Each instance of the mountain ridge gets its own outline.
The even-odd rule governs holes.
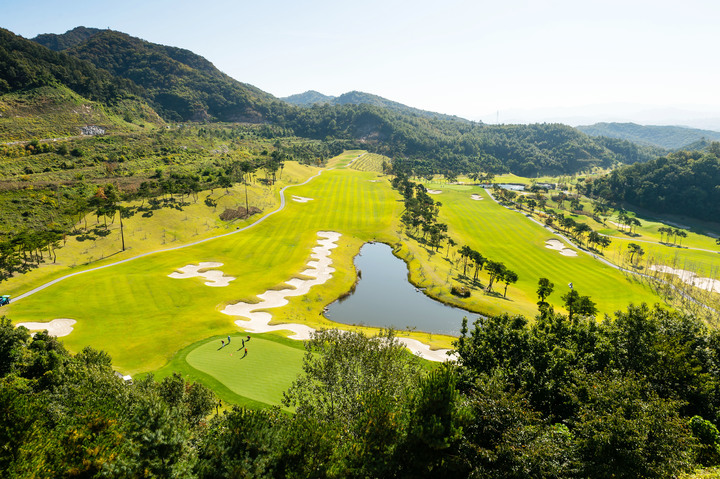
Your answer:
[[[582,125],[575,128],[593,137],[602,136],[626,140],[643,145],[654,146],[670,150],[684,149],[702,140],[720,141],[720,132],[699,129],[681,126],[640,125],[635,123],[621,123],[601,122],[590,125]]]
[[[304,107],[309,107],[317,104],[340,105],[345,105],[349,104],[356,105],[364,104],[376,106],[389,109],[389,110],[428,118],[459,121],[465,123],[472,123],[471,121],[454,115],[450,115],[424,110],[409,106],[373,94],[355,90],[341,94],[339,97],[326,95],[314,90],[309,90],[303,93],[280,98],[281,100],[294,105]]]

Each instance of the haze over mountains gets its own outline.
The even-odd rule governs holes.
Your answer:
[[[601,136],[628,140],[640,144],[658,147],[672,150],[679,149],[693,149],[699,142],[720,141],[720,132],[708,130],[704,130],[673,126],[640,125],[632,123],[597,123],[592,125],[576,126],[580,130],[591,136]]]

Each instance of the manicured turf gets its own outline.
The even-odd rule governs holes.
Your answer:
[[[462,300],[450,295],[446,281],[457,277],[462,268],[450,270],[444,252],[436,254],[432,260],[434,268],[426,268],[423,286],[428,286],[431,293],[441,296],[444,300],[460,305],[474,304],[483,311],[493,313],[508,312],[522,314],[531,317],[537,312],[537,282],[540,277],[547,277],[557,286],[548,301],[562,311],[560,295],[566,294],[570,281],[582,295],[590,295],[596,303],[601,313],[610,313],[626,307],[628,303],[657,302],[661,299],[653,293],[649,289],[609,266],[603,264],[582,253],[575,257],[567,257],[545,247],[545,241],[555,236],[518,212],[511,211],[495,203],[484,190],[477,187],[471,190],[460,191],[444,188],[442,194],[433,196],[442,202],[441,219],[449,225],[449,234],[461,245],[469,245],[491,259],[502,261],[510,269],[518,274],[519,282],[509,286],[507,298],[501,297],[505,285],[495,284],[494,289],[499,295],[488,295],[480,290],[474,290],[470,300]],[[480,194],[486,199],[479,201],[469,199],[472,193]],[[426,252],[415,250],[411,255],[425,259]],[[487,275],[482,272],[480,278],[483,286],[487,285]]]
[[[304,351],[265,339],[259,335],[254,335],[243,349],[241,341],[244,335],[232,336],[232,343],[221,348],[219,338],[202,343],[187,355],[186,360],[190,366],[216,379],[236,394],[256,401],[271,404],[279,404],[282,398],[282,394],[298,376]],[[247,355],[243,352],[247,348]]]
[[[355,279],[352,260],[362,243],[376,238],[392,242],[392,225],[401,205],[387,183],[370,182],[377,175],[344,169],[325,172],[307,185],[292,189],[287,192],[314,199],[307,203],[288,202],[286,209],[247,231],[180,250],[152,255],[128,263],[70,278],[10,306],[7,314],[15,321],[44,321],[62,317],[76,319],[75,331],[63,340],[71,350],[78,351],[87,345],[108,351],[118,368],[131,374],[158,369],[165,364],[176,351],[199,340],[235,329],[232,318],[219,312],[227,303],[252,300],[267,289],[276,288],[303,270],[317,241],[317,230],[333,230],[343,234],[332,256],[337,272],[329,282],[292,301],[278,316],[279,320],[301,321],[315,327],[335,325],[321,317],[322,308],[350,288]],[[166,276],[178,268],[203,261],[224,262],[220,270],[238,279],[226,287],[217,288],[205,286],[201,278],[173,279]]]

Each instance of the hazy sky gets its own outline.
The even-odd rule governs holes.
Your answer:
[[[415,107],[472,118],[504,116],[513,110],[576,111],[578,107],[614,103],[645,105],[646,109],[668,107],[710,111],[720,118],[720,64],[715,53],[720,41],[720,2],[712,0],[697,1],[579,0],[565,1],[475,0],[416,1],[368,0],[361,2],[326,1],[162,0],[85,1],[63,0],[0,0],[0,26],[30,39],[40,33],[62,33],[79,25],[117,30],[154,42],[186,48],[203,56],[232,77],[254,85],[279,97],[314,89],[331,96],[354,90],[369,92]]]

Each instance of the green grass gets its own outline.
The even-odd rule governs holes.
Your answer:
[[[278,318],[304,322],[314,327],[335,325],[319,315],[323,307],[349,289],[355,279],[352,259],[364,242],[375,238],[391,242],[390,228],[400,206],[388,184],[368,181],[375,173],[361,173],[351,170],[327,171],[307,185],[292,189],[287,193],[314,198],[312,202],[301,204],[290,201],[284,211],[269,218],[248,231],[179,250],[151,255],[128,263],[70,278],[9,306],[7,313],[14,321],[45,321],[61,317],[77,319],[76,329],[63,341],[74,352],[87,345],[108,351],[118,368],[131,374],[159,369],[181,348],[205,338],[237,329],[232,318],[219,312],[227,303],[252,300],[267,289],[276,288],[303,270],[317,241],[316,231],[331,230],[344,234],[332,256],[338,271],[328,283],[291,302]],[[202,261],[223,262],[222,272],[239,279],[222,288],[205,287],[201,279],[170,279],[167,275],[180,267]]]
[[[227,335],[216,336],[202,340],[183,349],[174,356],[170,363],[155,373],[156,378],[161,379],[177,371],[187,380],[201,382],[215,391],[221,399],[227,403],[256,408],[280,404],[282,395],[301,372],[301,365],[304,349],[302,342],[292,340],[272,334],[251,334],[252,340],[246,343],[248,355],[244,357],[244,350],[241,346],[246,334],[232,334],[230,344],[219,350],[222,340],[227,340]]]
[[[383,163],[391,164],[391,159],[385,156],[371,153],[367,153],[353,163],[350,168],[361,171],[373,171],[379,173],[383,173],[383,169],[382,167]]]
[[[493,290],[501,294],[489,295],[477,287],[468,300],[462,300],[449,294],[449,283],[458,282],[462,267],[445,259],[445,249],[433,255],[422,248],[410,248],[404,255],[417,261],[421,260],[429,265],[421,269],[423,276],[417,273],[413,277],[413,281],[428,288],[428,292],[451,304],[493,314],[505,312],[521,314],[531,317],[537,312],[537,282],[540,277],[547,277],[557,286],[548,301],[558,310],[562,310],[560,296],[569,290],[567,286],[571,281],[581,294],[590,295],[602,313],[611,313],[632,303],[662,301],[650,289],[613,268],[597,261],[580,251],[576,257],[567,257],[545,247],[545,241],[555,236],[520,213],[502,207],[489,198],[486,192],[479,188],[463,191],[445,190],[443,194],[435,197],[443,203],[440,220],[449,224],[449,235],[457,241],[459,246],[468,245],[488,258],[500,261],[519,275],[519,281],[508,288],[507,298],[502,298],[503,284],[494,285]],[[486,198],[478,202],[469,198],[474,192]],[[481,285],[486,286],[489,280],[485,273],[480,274]]]

